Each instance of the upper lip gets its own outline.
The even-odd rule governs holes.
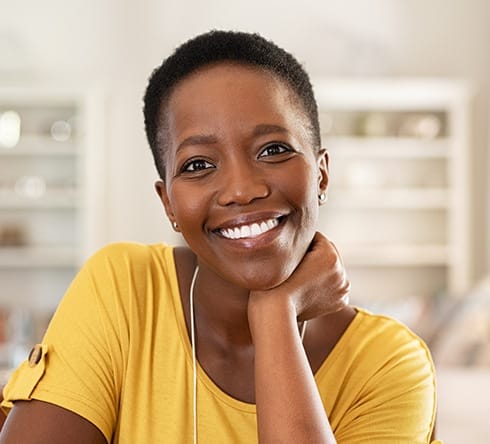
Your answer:
[[[210,231],[216,232],[216,231],[229,228],[233,228],[245,225],[250,225],[254,223],[259,223],[270,219],[274,219],[288,215],[287,212],[281,211],[260,211],[262,212],[257,212],[237,215],[237,216],[220,221],[214,224],[210,227]]]

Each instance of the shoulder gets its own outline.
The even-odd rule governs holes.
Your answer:
[[[361,308],[357,308],[358,314],[357,313],[358,328],[360,332],[358,339],[364,347],[379,349],[378,345],[383,344],[383,349],[385,353],[389,351],[396,352],[400,352],[400,346],[402,350],[414,349],[422,353],[429,354],[428,348],[423,340],[408,327],[394,318],[384,315],[374,314]]]
[[[174,267],[173,251],[173,247],[167,245],[162,243],[150,245],[132,242],[120,242],[110,244],[105,246],[93,254],[84,264],[81,270],[81,273],[87,272],[100,277],[106,275],[117,276],[130,274],[135,278],[139,276],[133,271],[143,271],[147,273],[165,272],[172,271]]]
[[[383,383],[386,384],[386,378],[389,374],[391,382],[401,385],[406,384],[411,385],[423,382],[433,389],[435,385],[435,372],[431,354],[425,342],[404,324],[388,316],[374,314],[362,309],[358,309],[356,338],[353,342],[356,348],[356,355],[359,361],[363,361],[364,370],[371,375],[373,381],[383,378]]]
[[[135,262],[140,261],[162,260],[167,262],[169,259],[169,255],[172,255],[173,247],[163,243],[153,244],[145,244],[134,242],[119,242],[109,244],[103,247],[96,252],[88,259],[87,263],[99,263],[107,261],[114,263],[130,260]]]
[[[175,267],[173,257],[173,248],[164,244],[147,245],[143,244],[125,242],[110,244],[102,248],[90,257],[84,264],[71,284],[62,301],[62,305],[66,305],[69,301],[82,303],[89,300],[95,303],[111,306],[146,301],[150,297],[156,297],[163,291],[167,293],[176,288]]]
[[[346,410],[337,420],[336,435],[339,441],[352,442],[370,442],[374,439],[378,442],[405,442],[410,436],[410,442],[427,442],[433,427],[436,405],[435,372],[429,350],[423,340],[402,323],[388,316],[374,314],[357,307],[357,315],[339,342],[338,352],[332,366],[330,378],[342,382],[339,387],[336,403]],[[329,397],[334,392],[335,387],[328,392]]]

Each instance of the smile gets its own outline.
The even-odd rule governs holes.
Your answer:
[[[263,221],[254,223],[247,225],[247,224],[229,228],[219,229],[218,233],[225,238],[234,240],[238,239],[253,238],[257,237],[273,229],[279,225],[279,218],[272,218]]]

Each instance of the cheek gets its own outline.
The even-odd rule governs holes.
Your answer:
[[[305,213],[315,218],[318,214],[318,187],[317,183],[316,170],[309,168],[304,168],[304,175],[294,174],[289,177],[289,196],[295,196],[296,203],[303,208]],[[291,180],[290,177],[296,177],[296,180]]]
[[[303,196],[304,205],[301,212],[301,224],[303,228],[302,234],[303,238],[302,242],[306,242],[308,246],[318,228],[319,210],[318,193],[316,181],[310,179],[306,185]]]
[[[201,219],[203,213],[204,201],[202,194],[197,193],[188,187],[180,186],[172,186],[169,195],[169,201],[178,224],[184,232],[188,231],[192,232]]]

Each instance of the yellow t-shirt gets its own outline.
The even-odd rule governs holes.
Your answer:
[[[151,443],[191,443],[193,431],[191,346],[186,330],[176,274],[172,248],[161,244],[151,246],[126,243],[110,245],[99,252],[87,262],[71,285],[54,316],[42,344],[42,355],[38,363],[26,361],[16,370],[4,391],[4,410],[11,408],[13,401],[35,399],[55,404],[77,413],[97,426],[109,442],[120,444]],[[358,309],[356,316],[315,376],[332,428],[339,444],[382,443],[428,443],[435,416],[436,396],[433,365],[427,348],[418,337],[394,320]],[[198,373],[198,443],[257,443],[255,406],[233,398],[218,388],[200,367]]]

